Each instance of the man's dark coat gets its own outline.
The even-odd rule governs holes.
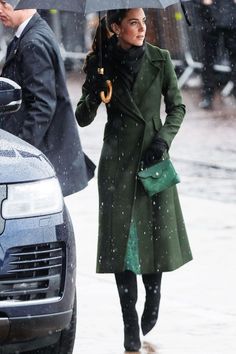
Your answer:
[[[93,164],[87,157],[85,162],[84,154],[82,150],[77,126],[66,86],[64,66],[55,37],[53,33],[45,21],[36,13],[31,19],[25,28],[17,43],[17,48],[7,58],[1,75],[17,82],[22,88],[23,101],[21,109],[17,112],[5,115],[1,119],[0,128],[8,131],[35,146],[45,154],[54,166],[62,188],[64,196],[74,193],[84,188],[87,184],[88,180],[93,174]],[[85,163],[89,163],[92,168],[89,170]]]

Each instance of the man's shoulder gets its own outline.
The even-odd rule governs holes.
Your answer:
[[[32,43],[32,45],[38,45],[43,42],[48,43],[52,46],[56,45],[56,40],[54,35],[51,29],[47,23],[38,15],[34,16],[28,24],[21,36],[20,41],[22,46],[29,45],[27,44]]]

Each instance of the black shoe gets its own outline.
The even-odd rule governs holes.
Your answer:
[[[131,352],[138,352],[141,347],[141,343],[139,333],[139,327],[137,323],[133,325],[125,325],[124,330],[124,346],[126,351]]]
[[[205,97],[199,104],[199,108],[207,110],[211,110],[213,108],[212,99],[213,98]]]
[[[145,286],[146,292],[146,298],[145,302],[144,309],[141,319],[141,327],[143,335],[146,335],[155,325],[157,321],[158,317],[160,303],[161,293],[160,294],[161,282],[162,275],[161,273],[159,274],[151,274],[143,275],[143,281]]]
[[[143,314],[141,320],[141,326],[142,332],[144,336],[152,330],[156,323],[158,318],[159,306],[159,301],[157,305],[156,303],[156,306],[145,306]]]

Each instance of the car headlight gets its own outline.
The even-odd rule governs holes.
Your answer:
[[[38,216],[57,213],[62,211],[63,205],[63,198],[60,186],[58,180],[55,178],[49,178],[51,179],[42,180],[34,182],[20,183],[16,184],[9,184],[7,187],[7,199],[4,200],[2,204],[2,217],[5,219],[21,218],[26,217]]]

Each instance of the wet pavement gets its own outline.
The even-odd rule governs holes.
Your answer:
[[[198,108],[199,96],[198,90],[183,90],[184,100],[187,107],[187,113],[184,123],[179,132],[172,147],[173,155],[180,169],[184,184],[181,185],[183,193],[189,195],[198,197],[201,195],[211,200],[219,200],[225,202],[236,202],[236,145],[235,141],[236,121],[236,100],[231,97],[224,98],[219,95],[215,97],[214,110],[210,111],[202,110]]]
[[[235,252],[236,248],[236,146],[235,142],[236,120],[236,103],[229,97],[224,98],[216,97],[214,111],[203,111],[198,108],[199,92],[193,89],[182,91],[187,108],[186,118],[171,148],[171,156],[183,182],[178,185],[184,215],[193,253],[194,260],[175,272],[164,273],[160,314],[157,326],[146,336],[141,338],[143,343],[140,354],[234,354],[236,350],[235,336],[236,332],[236,287],[234,282],[236,270]],[[95,271],[97,236],[98,197],[95,177],[85,190],[66,199],[72,218],[76,234],[77,248],[77,260],[78,320],[74,354],[94,353],[99,354],[124,354],[122,321],[117,292],[113,275],[97,275]],[[79,131],[84,149],[93,160],[98,163],[102,141],[102,135],[105,122],[105,111],[102,105],[93,124]],[[69,89],[74,107],[81,93],[81,82],[77,73],[73,73],[68,76]],[[137,308],[140,316],[143,310],[144,290],[141,281],[139,284],[139,297]]]

